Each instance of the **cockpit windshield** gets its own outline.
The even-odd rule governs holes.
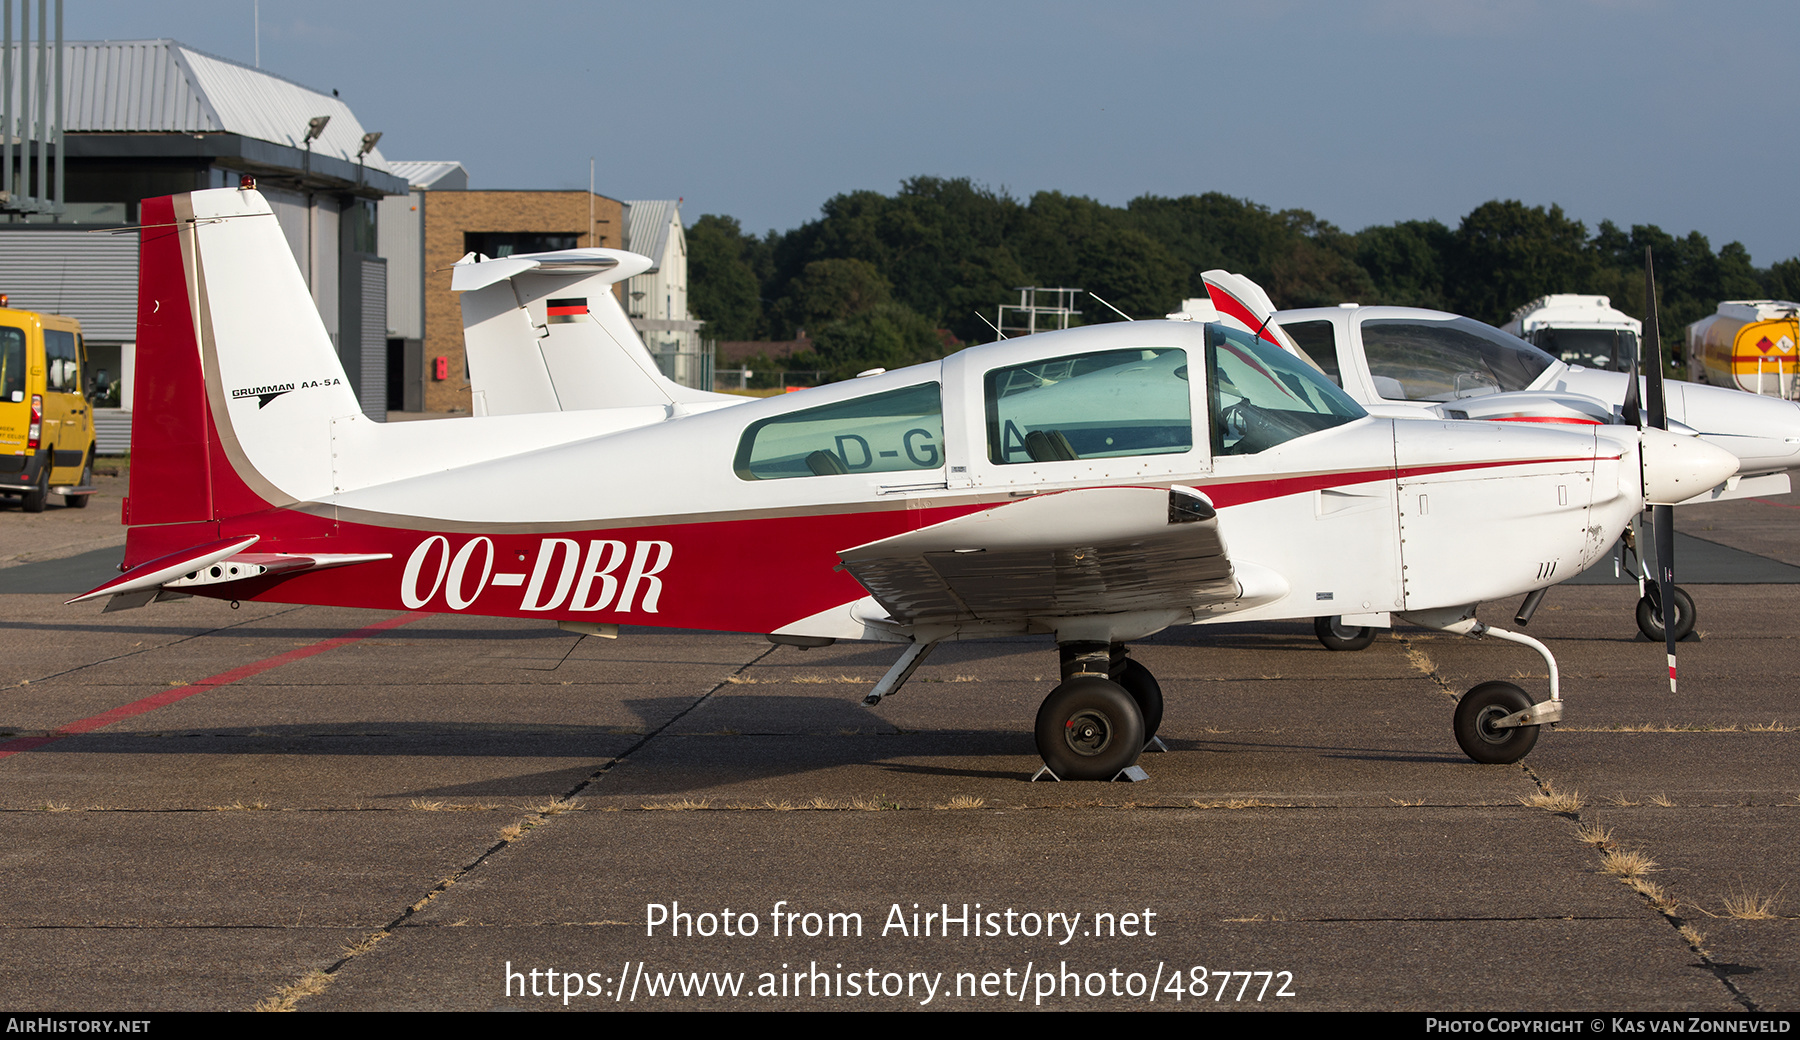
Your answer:
[[[1364,350],[1376,393],[1384,399],[1439,402],[1526,389],[1556,360],[1547,353],[1518,338],[1475,320],[1461,317],[1443,321],[1430,321],[1414,318],[1366,320],[1361,325]]]
[[[1537,329],[1530,339],[1537,346],[1568,364],[1611,371],[1628,371],[1637,354],[1637,334],[1629,329],[1583,329],[1550,327]]]
[[[1208,326],[1208,360],[1212,418],[1212,446],[1216,455],[1253,454],[1295,438],[1362,418],[1366,412],[1313,366],[1238,329],[1214,323]]]

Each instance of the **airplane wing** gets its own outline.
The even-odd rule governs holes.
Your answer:
[[[1104,487],[1042,494],[840,552],[844,568],[857,578],[898,624],[913,626],[1113,614],[1143,610],[1199,609],[1241,601],[1245,594],[1221,536],[1213,505],[1204,495],[1187,488]]]

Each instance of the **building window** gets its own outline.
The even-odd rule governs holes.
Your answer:
[[[506,232],[465,232],[465,253],[474,252],[495,259],[517,254],[527,254],[579,248],[580,233]]]

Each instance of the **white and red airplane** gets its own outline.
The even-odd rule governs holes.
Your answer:
[[[1517,761],[1563,710],[1554,657],[1535,639],[1478,623],[1477,603],[1539,589],[1598,560],[1644,503],[1680,501],[1725,479],[1737,465],[1731,454],[1690,438],[1619,426],[1548,427],[1372,417],[1310,366],[1221,322],[1132,322],[1050,333],[968,349],[943,360],[777,398],[727,404],[710,395],[582,409],[386,424],[363,417],[268,203],[250,186],[146,200],[141,235],[138,384],[124,574],[80,597],[118,609],[179,595],[544,619],[597,635],[638,624],[766,633],[773,641],[815,646],[841,637],[907,644],[866,702],[894,693],[938,641],[1004,634],[1052,634],[1064,676],[1037,712],[1036,743],[1051,773],[1062,779],[1110,779],[1134,763],[1161,720],[1161,689],[1125,646],[1173,624],[1314,616],[1321,611],[1388,611],[1430,628],[1530,644],[1550,666],[1549,699],[1537,701],[1512,683],[1482,683],[1459,701],[1454,726],[1459,745],[1478,762]],[[515,301],[533,317],[581,309],[550,280],[551,293]]]
[[[1247,277],[1217,270],[1203,273],[1210,300],[1186,302],[1215,307],[1224,318],[1311,360],[1373,415],[1400,417],[1424,416],[1515,423],[1583,425],[1637,424],[1624,415],[1630,374],[1568,365],[1524,340],[1473,319],[1420,308],[1344,304],[1337,307],[1277,311],[1263,290]],[[1691,505],[1789,492],[1792,472],[1800,468],[1800,404],[1722,387],[1669,380],[1663,391],[1666,429],[1710,442],[1738,457],[1738,472],[1680,504]],[[1638,549],[1646,533],[1636,524],[1625,533],[1619,564],[1639,582],[1638,625],[1647,639],[1665,641],[1656,582]],[[1342,619],[1320,618],[1319,638],[1334,649],[1357,649],[1369,644],[1370,628]],[[1692,632],[1698,612],[1686,591],[1671,588],[1677,641]],[[1640,383],[1660,382],[1660,370],[1647,370]]]

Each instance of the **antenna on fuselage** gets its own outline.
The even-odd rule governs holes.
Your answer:
[[[1127,321],[1135,321],[1135,319],[1096,294],[1090,291],[1087,293],[1101,303],[1119,315]]]

